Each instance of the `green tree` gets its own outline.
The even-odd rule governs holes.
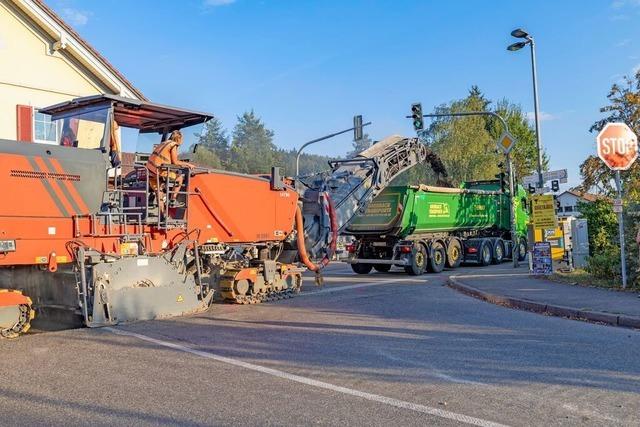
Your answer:
[[[486,118],[482,116],[470,116],[468,117],[441,117],[433,120],[427,129],[426,136],[432,141],[431,148],[442,160],[452,183],[457,186],[462,182],[470,180],[493,179],[499,171],[498,167],[499,159],[495,147],[495,142],[488,131]],[[445,114],[461,112],[486,111],[491,103],[484,95],[477,86],[473,86],[466,98],[448,103],[435,108],[434,114]],[[424,179],[433,182],[435,175],[428,163],[415,168],[410,173],[410,183],[415,184]]]
[[[609,114],[596,122],[589,128],[592,133],[599,132],[609,122],[625,122],[636,134],[640,134],[640,71],[638,71],[632,79],[626,76],[621,84],[613,84],[608,95],[609,104],[601,108],[599,112]],[[586,191],[594,191],[611,197],[615,194],[614,173],[595,155],[590,155],[580,166],[580,170],[583,181],[582,189]],[[629,200],[640,201],[640,163],[636,162],[629,170],[621,173],[625,195]]]
[[[252,110],[238,117],[238,122],[233,130],[229,165],[232,170],[245,173],[269,173],[271,166],[277,165],[278,155],[277,157],[276,147],[273,142],[274,132],[266,128],[263,122]]]
[[[347,158],[353,158],[361,152],[367,149],[372,146],[372,141],[368,134],[365,133],[362,139],[358,140],[354,140],[352,144],[353,150],[347,154]]]
[[[218,159],[221,165],[222,166],[226,166],[229,159],[229,139],[221,121],[216,117],[214,117],[206,123],[203,133],[199,138],[199,142],[200,148],[204,148],[208,151],[213,153]],[[203,153],[203,156],[211,157],[207,154]]]
[[[497,151],[496,142],[504,130],[501,122],[493,116],[478,116],[462,117],[445,116],[433,120],[425,132],[433,152],[434,160],[414,168],[397,180],[398,183],[413,184],[423,183],[442,185],[443,174],[434,173],[432,164],[437,164],[437,156],[443,162],[452,184],[458,186],[462,181],[492,179],[502,170],[506,170],[505,158],[501,151]],[[449,114],[453,113],[491,111],[495,112],[506,120],[511,134],[516,138],[516,145],[511,153],[517,180],[534,172],[537,166],[537,157],[535,133],[521,107],[503,98],[494,107],[477,86],[472,86],[466,97],[435,108],[434,114]],[[547,169],[548,157],[543,155],[543,168]]]
[[[529,121],[526,115],[520,106],[512,103],[506,99],[501,99],[496,105],[493,111],[506,120],[509,131],[514,137],[516,141],[515,145],[511,152],[511,156],[516,178],[516,182],[520,182],[523,177],[534,173],[537,169],[537,152],[535,131]],[[488,117],[489,131],[492,138],[496,141],[500,137],[504,130],[502,125],[499,120],[493,117]],[[549,159],[545,152],[543,153],[542,162],[543,170],[548,170]]]
[[[203,146],[199,146],[197,150],[193,159],[193,163],[199,166],[216,169],[224,169],[223,161],[217,156],[215,152]]]
[[[612,212],[605,216],[602,212],[591,213],[587,211],[587,216],[590,238],[595,248],[589,261],[591,274],[604,277],[611,273],[618,279],[620,268],[619,262],[618,225],[617,219]],[[625,122],[636,134],[640,133],[640,70],[632,78],[625,76],[622,83],[613,84],[607,96],[609,103],[599,110],[607,115],[593,124],[589,130],[593,133],[598,132],[609,122]],[[624,238],[627,245],[627,270],[630,285],[638,287],[640,284],[640,277],[638,270],[638,246],[635,241],[636,234],[640,225],[640,165],[637,161],[629,170],[621,172],[625,222]],[[579,166],[583,182],[580,188],[584,191],[594,191],[609,198],[601,202],[607,209],[611,210],[611,198],[615,197],[614,173],[595,155],[591,155]],[[613,264],[612,268],[606,267]]]

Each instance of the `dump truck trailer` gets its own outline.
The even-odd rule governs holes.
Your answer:
[[[373,269],[386,273],[393,266],[403,267],[408,274],[419,275],[427,271],[439,273],[446,267],[456,268],[463,262],[471,262],[483,265],[500,262],[515,255],[521,260],[525,259],[527,248],[527,229],[526,192],[521,186],[517,187],[515,201],[517,244],[515,251],[512,247],[510,197],[499,180],[466,182],[459,188],[449,188],[424,185],[412,186],[389,186],[361,213],[347,227],[345,234],[353,236],[354,240],[347,247],[350,256],[345,260],[357,274],[367,274]]]

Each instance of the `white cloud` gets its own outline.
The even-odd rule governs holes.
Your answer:
[[[87,24],[91,15],[91,12],[83,11],[71,8],[64,8],[61,12],[62,16],[64,20],[73,25],[79,26],[83,26]]]
[[[204,6],[209,7],[215,7],[229,5],[235,3],[236,0],[204,0]]]
[[[542,111],[539,112],[539,117],[540,121],[547,121],[556,120],[558,117],[550,113]],[[533,112],[527,112],[527,116],[528,120],[533,121],[535,120],[535,113]]]

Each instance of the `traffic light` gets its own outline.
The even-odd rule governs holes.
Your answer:
[[[534,194],[536,191],[536,189],[534,185],[533,184],[529,184],[528,187],[528,191],[530,194]]]
[[[559,190],[559,181],[557,180],[552,180],[551,183],[551,187],[553,192],[558,192]]]
[[[559,210],[561,206],[560,201],[555,194],[554,196],[553,194],[553,198],[555,202],[556,210],[557,211]]]
[[[412,118],[414,130],[416,131],[423,130],[424,128],[424,123],[421,103],[415,103],[411,105]]]
[[[356,115],[353,120],[354,126],[354,141],[359,141],[363,139],[363,120],[362,115]]]

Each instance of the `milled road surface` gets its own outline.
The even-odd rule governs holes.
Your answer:
[[[28,335],[18,340],[0,342],[0,425],[312,425],[544,425],[640,425],[640,332],[541,315],[495,306],[457,293],[444,285],[449,273],[412,277],[397,273],[355,276],[347,266],[339,264],[328,271],[325,288],[315,289],[309,280],[305,292],[295,299],[250,306],[215,305],[206,313],[194,317],[130,324],[110,329],[84,329]],[[480,274],[510,267],[506,264],[499,267],[457,269],[454,274]]]

